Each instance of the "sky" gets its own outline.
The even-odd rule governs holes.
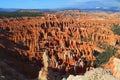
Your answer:
[[[89,6],[98,7],[101,5],[104,7],[109,7],[107,6],[114,7],[120,7],[120,0],[1,0],[0,3],[0,8],[15,8],[30,9],[49,9],[64,8],[68,7],[75,8],[73,7],[78,8],[79,8],[84,6],[89,7]]]

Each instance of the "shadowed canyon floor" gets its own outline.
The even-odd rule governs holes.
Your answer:
[[[120,32],[119,34],[120,26],[120,17],[119,13],[91,13],[76,11],[74,10],[73,12],[69,11],[60,11],[56,12],[53,14],[48,14],[43,17],[25,17],[9,18],[5,18],[5,17],[0,19],[0,79],[5,80],[10,80],[14,79],[21,80],[28,80],[35,79],[38,77],[39,80],[61,80],[66,78],[66,80],[79,80],[75,78],[69,79],[70,75],[74,75],[74,76],[71,77],[75,77],[75,75],[84,75],[85,76],[78,76],[85,78],[86,74],[91,73],[91,75],[95,75],[93,71],[99,71],[97,67],[102,67],[106,69],[110,69],[110,73],[105,72],[106,76],[103,76],[104,80],[108,79],[107,75],[112,77],[113,79],[114,80],[120,79],[120,74],[119,76],[120,71],[119,69],[120,65],[118,65],[120,62]],[[101,72],[97,72],[102,74],[99,75],[105,75],[101,73],[105,71],[107,71],[100,68]],[[93,79],[91,80],[95,80],[97,79]],[[98,79],[96,80],[100,80],[102,79]],[[88,78],[85,79],[88,80]]]

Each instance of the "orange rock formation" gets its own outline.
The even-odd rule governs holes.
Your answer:
[[[66,72],[71,73],[78,74],[82,74],[87,71],[87,67],[93,67],[95,58],[94,51],[97,50],[99,51],[97,42],[103,42],[112,45],[116,45],[116,42],[119,36],[115,36],[113,32],[111,31],[110,26],[114,24],[120,24],[120,19],[116,18],[110,19],[112,20],[105,19],[99,20],[101,19],[91,19],[69,18],[61,17],[53,15],[47,15],[46,17],[42,17],[30,18],[23,17],[19,18],[12,18],[8,19],[6,18],[1,20],[0,23],[0,37],[1,37],[0,41],[0,45],[2,48],[6,48],[13,51],[15,51],[18,53],[12,53],[12,55],[21,55],[25,56],[24,58],[20,57],[23,61],[29,60],[33,65],[31,66],[37,66],[36,68],[40,70],[40,69],[43,65],[43,58],[42,56],[45,50],[50,59],[49,66],[53,71],[57,71],[62,74],[65,74]],[[90,62],[90,66],[87,66],[86,62]],[[7,39],[8,41],[4,40]],[[15,64],[17,64],[16,61]]]

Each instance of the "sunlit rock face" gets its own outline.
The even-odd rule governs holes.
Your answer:
[[[108,17],[105,13],[102,17],[102,19],[98,19],[99,17],[100,16],[96,17],[87,14],[86,17],[90,17],[88,18],[81,18],[82,14],[81,16],[76,18],[52,15],[47,15],[43,17],[35,17],[31,18],[27,17],[15,18],[5,18],[0,20],[0,49],[5,53],[10,55],[10,59],[6,58],[7,62],[10,65],[14,66],[18,71],[22,73],[29,78],[34,78],[38,76],[39,73],[39,79],[41,80],[45,80],[49,78],[50,76],[51,80],[55,80],[62,79],[62,77],[67,76],[70,74],[75,75],[84,74],[95,67],[94,62],[96,59],[97,54],[94,53],[96,52],[101,53],[105,51],[106,50],[99,45],[103,43],[107,45],[114,46],[115,48],[116,44],[119,49],[120,36],[113,33],[111,26],[113,26],[113,24],[117,24],[120,25],[120,19],[111,17]],[[113,64],[117,66],[119,65],[115,64]],[[117,68],[114,69],[117,71]],[[97,16],[96,13],[95,16]],[[78,15],[78,10],[77,13]],[[53,77],[56,76],[58,77]]]
[[[106,63],[104,67],[110,69],[112,73],[116,78],[120,79],[120,68],[119,70],[120,64],[120,59],[116,58],[117,57],[114,57],[110,58],[109,62],[107,64]]]
[[[78,75],[76,76],[71,75],[66,79],[69,80],[120,80],[112,76],[109,70],[106,70],[101,68],[97,68],[95,69],[94,69],[85,73],[83,76]]]

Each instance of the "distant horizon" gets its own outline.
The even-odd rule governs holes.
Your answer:
[[[30,10],[28,9],[33,10],[37,10],[42,9],[40,10],[45,9],[51,10],[58,9],[72,9],[70,10],[75,9],[97,9],[97,8],[98,7],[86,8],[75,8],[73,7],[74,8],[70,7],[57,8],[14,8],[10,7],[12,8],[9,8],[5,7],[7,8],[0,7],[0,9],[17,9]],[[101,8],[119,8],[120,10],[120,7],[116,7],[112,6],[114,7],[99,7],[98,9]]]
[[[111,1],[107,0],[83,0],[85,1],[77,0],[63,0],[65,1],[59,0],[50,0],[52,1],[46,0],[42,1],[38,0],[9,0],[5,1],[7,0],[2,0],[1,2],[0,0],[1,6],[0,4],[0,8],[8,8],[23,9],[54,9],[69,8],[80,8],[78,9],[82,8],[86,8],[101,7],[120,7],[120,0],[109,0]]]

